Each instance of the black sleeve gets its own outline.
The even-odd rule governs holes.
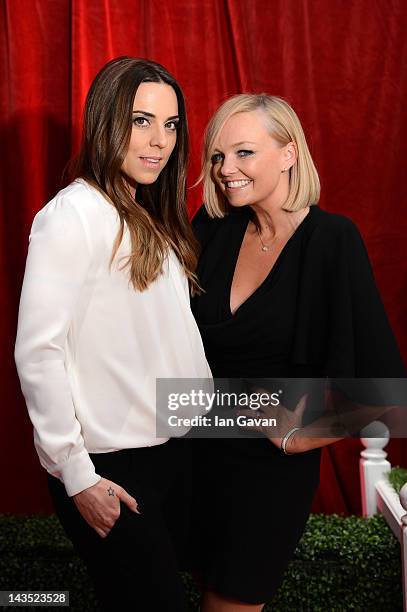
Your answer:
[[[324,213],[326,217],[313,231],[304,250],[298,302],[297,321],[293,349],[293,363],[315,365],[328,377],[404,377],[405,372],[399,351],[379,294],[365,246],[356,226],[348,218]]]
[[[328,368],[334,370],[338,360],[349,360],[353,365],[354,377],[403,377],[405,372],[399,351],[377,288],[367,251],[357,227],[347,219],[336,242],[337,251],[331,259],[330,282],[331,295],[330,338],[330,350],[328,356]],[[341,339],[343,336],[350,343],[347,348]]]

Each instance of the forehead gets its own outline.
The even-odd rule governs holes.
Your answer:
[[[257,142],[271,137],[266,127],[265,119],[262,115],[261,111],[252,111],[248,112],[240,112],[230,117],[223,126],[218,135],[216,141],[216,145],[220,147],[225,148],[239,142],[248,141],[253,142]]]
[[[140,84],[136,92],[133,105],[133,110],[140,110],[148,112],[157,116],[164,115],[166,117],[178,115],[178,104],[176,94],[174,90],[170,85],[163,83],[146,82]]]

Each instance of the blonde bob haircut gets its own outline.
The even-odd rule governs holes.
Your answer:
[[[290,105],[280,97],[263,94],[241,94],[231,97],[222,104],[211,119],[205,133],[202,160],[202,168],[198,183],[203,182],[203,195],[205,206],[210,217],[224,217],[231,208],[226,198],[216,185],[212,175],[212,158],[219,133],[229,118],[243,112],[260,111],[264,116],[266,126],[271,136],[283,147],[292,141],[295,145],[297,154],[297,160],[289,170],[289,195],[283,206],[284,210],[293,212],[318,202],[320,194],[320,184],[318,174],[308,148],[303,130],[298,117]]]

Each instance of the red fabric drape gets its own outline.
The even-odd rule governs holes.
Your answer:
[[[1,255],[0,281],[1,317],[1,441],[2,489],[0,512],[36,512],[50,509],[43,475],[33,448],[31,428],[20,391],[12,357],[19,295],[30,227],[34,213],[57,191],[63,167],[79,143],[82,107],[89,84],[101,66],[115,56],[126,54],[151,58],[164,64],[180,80],[187,98],[191,136],[190,184],[197,178],[203,129],[210,115],[225,97],[241,91],[265,91],[285,97],[298,110],[322,181],[321,206],[331,211],[346,214],[356,222],[364,236],[387,311],[405,358],[407,354],[406,271],[405,160],[407,156],[407,126],[403,114],[407,87],[406,52],[407,6],[404,1],[356,0],[350,4],[337,0],[160,0],[2,0],[0,18],[0,60],[1,72],[0,115],[1,166],[0,179],[1,208],[0,225]],[[360,449],[359,440],[347,440],[324,451],[321,483],[313,510],[360,512],[358,461]],[[392,463],[407,463],[406,442],[392,440],[388,449]],[[190,190],[189,204],[191,212],[200,204],[200,190]]]

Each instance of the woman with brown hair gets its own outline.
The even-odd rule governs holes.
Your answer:
[[[292,388],[292,380],[338,378],[402,377],[406,374],[374,281],[364,244],[355,225],[345,217],[327,212],[318,207],[320,183],[299,119],[288,103],[280,98],[263,94],[240,94],[224,102],[211,119],[206,134],[203,157],[204,204],[192,221],[202,249],[196,274],[203,291],[192,299],[192,308],[202,335],[206,354],[214,377],[234,379],[235,386],[250,379],[278,380],[282,406],[259,409],[253,428],[267,435],[256,440],[243,436],[230,439],[194,440],[191,448],[195,473],[194,546],[194,567],[200,569],[203,592],[202,612],[259,612],[274,596],[303,531],[319,480],[320,448],[344,436],[335,423],[337,417],[309,402],[319,420],[305,422],[305,397],[285,407],[287,394]],[[359,416],[356,400],[349,416],[356,415],[360,423],[385,411],[385,406],[361,406]],[[261,428],[261,417],[276,415],[276,427]],[[331,435],[316,435],[315,425],[333,425]]]
[[[156,438],[155,389],[157,377],[210,377],[199,333],[189,307],[189,287],[196,288],[196,242],[188,222],[185,201],[185,187],[188,137],[184,98],[177,81],[160,65],[151,61],[125,57],[110,61],[95,78],[86,99],[82,150],[71,168],[73,181],[59,193],[37,214],[33,223],[21,299],[15,360],[34,430],[35,445],[42,465],[48,472],[49,489],[61,523],[87,565],[94,582],[102,610],[152,610],[185,611],[187,605],[162,509],[167,492],[180,467],[179,448],[166,438]]]

